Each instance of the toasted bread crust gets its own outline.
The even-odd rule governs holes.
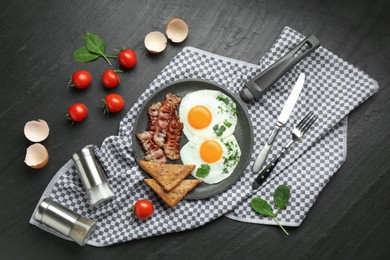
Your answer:
[[[159,183],[165,191],[171,191],[183,180],[195,169],[195,165],[191,165],[169,164],[165,164],[140,160],[139,163],[140,167],[145,171]]]
[[[158,194],[166,203],[169,207],[173,207],[184,198],[187,194],[189,192],[195,188],[201,181],[197,179],[189,180],[184,180],[177,185],[172,191],[168,192],[163,189],[156,180],[152,179],[144,179],[144,182]]]

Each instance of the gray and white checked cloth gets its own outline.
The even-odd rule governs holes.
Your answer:
[[[286,26],[272,47],[257,65],[216,55],[191,47],[184,48],[161,72],[140,97],[120,123],[118,135],[106,138],[100,147],[93,146],[97,156],[109,177],[109,182],[116,195],[115,199],[95,208],[88,205],[87,196],[71,160],[66,163],[56,174],[44,192],[38,203],[48,197],[73,211],[96,221],[97,226],[87,244],[100,247],[137,239],[196,228],[222,216],[241,221],[262,224],[274,224],[272,219],[263,217],[253,212],[250,207],[250,201],[253,196],[259,196],[271,202],[273,193],[278,184],[287,184],[291,190],[291,198],[286,208],[279,213],[278,218],[284,226],[299,226],[324,187],[346,158],[347,115],[355,108],[361,104],[378,90],[378,84],[366,74],[338,57],[326,49],[321,47],[304,59],[285,75],[257,102],[253,102],[248,105],[249,114],[253,125],[255,144],[250,163],[238,181],[225,191],[216,196],[201,200],[183,200],[173,208],[169,208],[143,181],[144,177],[133,156],[132,131],[136,116],[145,100],[159,88],[174,81],[187,78],[206,79],[216,82],[233,92],[238,92],[246,82],[280,58],[304,38],[301,34]],[[300,72],[307,74],[304,88],[289,120],[280,132],[268,157],[268,161],[275,157],[290,137],[290,132],[296,124],[311,109],[319,118],[301,141],[292,146],[288,152],[259,191],[253,194],[251,186],[256,176],[251,171],[252,164],[259,153]],[[155,204],[155,214],[146,221],[133,218],[130,208],[140,198],[149,199]],[[32,215],[29,223],[63,238],[68,239],[46,226],[35,221]]]

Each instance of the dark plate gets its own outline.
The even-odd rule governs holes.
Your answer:
[[[136,119],[134,129],[132,136],[133,140],[135,157],[137,161],[144,159],[144,153],[141,146],[136,137],[135,134],[145,131],[147,127],[149,118],[147,112],[148,108],[154,103],[164,100],[167,93],[172,93],[184,97],[187,93],[205,89],[218,90],[230,97],[237,104],[238,122],[234,134],[238,141],[241,151],[241,156],[240,161],[231,175],[220,183],[210,185],[203,183],[199,184],[194,190],[187,194],[186,199],[201,199],[214,196],[224,191],[236,182],[244,171],[249,162],[253,147],[253,135],[252,126],[247,111],[246,104],[241,101],[238,95],[230,93],[228,90],[215,83],[204,80],[187,79],[174,82],[156,91],[143,105]],[[180,147],[189,142],[183,133],[181,140]],[[173,161],[167,161],[167,163],[182,164],[181,159]],[[189,178],[192,178],[191,174]]]

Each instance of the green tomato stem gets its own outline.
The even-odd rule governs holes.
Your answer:
[[[277,223],[287,236],[289,235],[289,234],[279,222],[276,218],[277,217],[273,217],[274,221]]]

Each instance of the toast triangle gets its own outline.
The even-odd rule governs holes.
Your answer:
[[[184,180],[177,185],[172,191],[168,192],[163,189],[156,180],[152,179],[144,179],[144,182],[158,194],[166,203],[169,207],[173,207],[184,198],[187,194],[189,192],[195,188],[201,181],[197,179],[188,180],[190,179],[188,179]]]
[[[158,182],[165,191],[171,191],[183,180],[195,169],[195,165],[191,165],[169,164],[164,164],[155,162],[151,162],[140,160],[139,163],[140,167],[145,171]]]

